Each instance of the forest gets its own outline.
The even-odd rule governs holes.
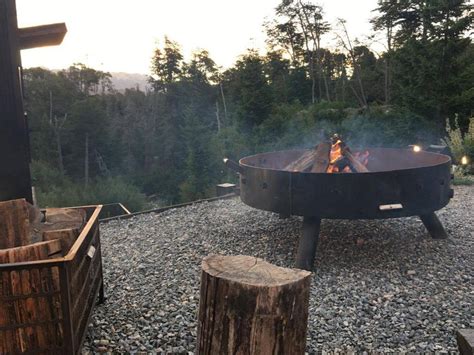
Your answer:
[[[24,69],[25,106],[29,121],[33,183],[41,206],[58,206],[121,202],[134,211],[146,208],[150,203],[167,204],[187,201],[213,196],[215,183],[237,180],[235,174],[227,172],[222,163],[223,156],[235,159],[254,153],[281,149],[310,147],[337,131],[350,145],[362,147],[405,147],[410,144],[439,144],[442,139],[449,144],[455,164],[463,154],[474,160],[474,45],[472,41],[473,5],[467,0],[382,0],[372,14],[372,32],[363,40],[355,40],[343,19],[331,24],[326,21],[323,7],[299,0],[282,2],[275,10],[273,18],[262,25],[268,39],[265,54],[251,48],[241,55],[232,67],[224,69],[214,62],[206,50],[199,50],[188,59],[184,58],[179,44],[166,36],[154,53],[141,53],[151,58],[149,80],[150,88],[135,88],[120,92],[114,89],[110,73],[95,70],[79,63],[59,71],[36,68]],[[324,49],[322,38],[334,38],[336,45]]]

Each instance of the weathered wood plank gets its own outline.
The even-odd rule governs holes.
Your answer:
[[[43,241],[59,240],[61,241],[62,249],[63,254],[66,255],[76,240],[78,235],[80,231],[77,229],[72,228],[68,229],[64,229],[47,231],[43,232]]]
[[[19,39],[19,48],[23,50],[24,49],[35,48],[40,47],[57,45],[61,44],[67,31],[65,23],[58,23],[52,24],[23,28],[19,29],[18,33]]]
[[[0,249],[3,249],[17,247],[31,243],[30,234],[30,229],[28,209],[28,205],[25,199],[17,199],[8,201],[0,202]]]
[[[8,278],[3,278],[4,291],[9,286],[4,283],[10,283],[12,292],[7,295],[12,296],[7,307],[13,306],[14,314],[10,313],[8,320],[9,325],[20,324],[34,324],[40,322],[46,322],[60,317],[60,315],[55,313],[56,306],[54,304],[54,300],[50,297],[37,296],[45,292],[44,285],[48,278],[49,283],[59,286],[59,278],[52,272],[48,275],[40,272],[40,269],[27,269],[19,271],[11,271]],[[61,252],[61,243],[58,239],[14,248],[0,250],[0,260],[4,263],[26,262],[40,260],[57,257]],[[58,334],[55,330],[55,326],[46,324],[21,327],[16,328],[16,346],[21,352],[32,351],[39,348],[48,348],[49,344],[54,343],[58,343]],[[5,291],[0,296],[6,296]]]

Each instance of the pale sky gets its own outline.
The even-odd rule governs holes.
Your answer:
[[[271,19],[274,14],[274,9],[282,0],[17,0],[17,8],[19,27],[25,27],[60,22],[65,22],[69,30],[61,46],[26,50],[22,51],[22,60],[24,68],[40,66],[56,69],[65,68],[75,62],[80,62],[98,70],[148,74],[153,50],[165,35],[180,44],[186,60],[192,51],[200,48],[208,50],[212,59],[219,65],[225,67],[232,66],[239,55],[244,53],[247,48],[264,48],[265,35],[262,26],[266,19]],[[352,37],[362,38],[370,33],[369,19],[375,15],[371,12],[377,5],[377,0],[313,0],[314,3],[323,6],[327,21],[333,24],[338,17],[347,19],[346,25]],[[324,45],[329,46],[334,44],[332,35],[327,35]]]

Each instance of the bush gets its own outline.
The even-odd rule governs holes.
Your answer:
[[[45,189],[38,187],[36,191],[37,193],[38,204],[42,207],[64,207],[101,204],[116,203],[120,202],[132,212],[141,210],[146,208],[146,200],[145,195],[141,193],[137,187],[128,183],[123,179],[119,177],[101,178],[94,181],[86,188],[80,183],[74,183],[70,182],[60,185],[50,185]]]
[[[460,163],[462,157],[466,155],[469,159],[471,168],[472,170],[472,163],[474,156],[474,117],[469,118],[469,124],[466,132],[463,134],[458,121],[458,117],[456,114],[453,127],[450,123],[448,118],[446,122],[446,128],[447,136],[441,141],[448,146],[454,159],[455,163]]]
[[[341,125],[341,133],[350,145],[365,147],[402,147],[411,144],[418,144],[425,145],[436,141],[433,124],[422,117],[405,109],[401,108],[386,106],[375,106],[362,113],[356,113],[344,119]]]
[[[348,108],[337,102],[331,103],[323,102],[305,108],[298,104],[290,105],[286,104],[278,106],[272,113],[269,119],[263,122],[259,127],[256,140],[260,142],[259,151],[266,151],[293,148],[307,148],[313,146],[324,139],[328,139],[332,134],[337,133],[341,134],[347,143],[355,147],[400,147],[412,144],[424,144],[433,143],[437,141],[433,124],[420,116],[402,108],[387,106],[374,106],[366,110]]]

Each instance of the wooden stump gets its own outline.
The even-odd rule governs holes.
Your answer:
[[[306,345],[306,336],[311,272],[295,269],[288,269],[275,266],[255,257],[243,256],[226,256],[212,255],[205,258],[202,263],[201,292],[199,315],[197,354],[304,354]]]
[[[44,348],[46,344],[62,342],[62,329],[60,325],[42,325],[40,323],[62,318],[59,300],[50,294],[59,291],[59,274],[57,269],[52,270],[35,268],[16,271],[2,272],[0,280],[0,296],[8,301],[1,303],[0,327],[19,324],[26,325],[15,330],[4,331],[4,336],[10,339],[0,339],[0,354],[19,353],[31,351],[37,348]],[[7,263],[26,262],[60,257],[62,248],[59,239],[15,248],[0,250],[0,263]]]
[[[461,355],[473,355],[474,353],[474,329],[459,329],[456,333],[456,337],[459,351]]]

